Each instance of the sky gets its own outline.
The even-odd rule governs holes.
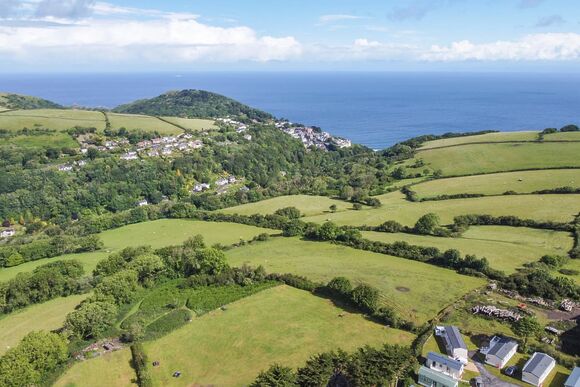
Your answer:
[[[580,72],[580,0],[181,0],[0,0],[0,72],[7,74],[21,72],[123,72],[220,70],[233,71],[512,71]]]

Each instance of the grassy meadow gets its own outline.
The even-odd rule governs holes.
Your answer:
[[[46,128],[56,130],[67,130],[75,126],[90,127],[94,127],[100,130],[104,130],[105,126],[105,119],[102,113],[95,111],[91,111],[68,109],[38,109],[36,110],[18,110],[5,112],[0,115],[0,128],[17,131],[26,128],[32,129],[36,127]]]
[[[113,386],[118,387],[133,386],[137,386],[135,372],[131,365],[132,359],[131,353],[129,347],[109,354],[92,359],[74,363],[56,382],[53,386],[66,387],[90,387]]]
[[[279,209],[287,207],[295,207],[299,209],[303,215],[309,216],[330,213],[329,207],[333,204],[337,206],[337,212],[346,211],[352,209],[352,203],[323,196],[295,195],[288,195],[269,199],[258,202],[245,204],[224,209],[219,211],[226,213],[243,215],[262,214],[271,214]]]
[[[537,131],[520,131],[516,132],[506,132],[490,133],[479,135],[456,137],[425,142],[420,148],[421,150],[428,149],[461,145],[468,144],[485,142],[498,143],[496,142],[519,141],[537,141],[539,132]]]
[[[375,209],[331,213],[303,218],[303,220],[322,223],[330,219],[340,225],[378,225],[388,220],[394,220],[411,227],[422,215],[432,212],[440,216],[442,223],[447,224],[452,223],[455,216],[467,214],[486,214],[496,216],[505,216],[510,215],[537,220],[548,220],[560,222],[570,222],[580,210],[580,195],[569,194],[553,195],[534,195],[498,196],[447,200],[439,201],[411,202],[406,200],[403,194],[399,191],[377,196],[382,201],[382,207]]]
[[[175,125],[194,131],[198,131],[215,129],[219,128],[215,125],[215,121],[211,120],[203,119],[195,119],[176,117],[161,117],[165,120]]]
[[[49,331],[61,328],[64,322],[66,315],[70,312],[83,300],[89,295],[87,293],[82,295],[75,295],[67,297],[54,299],[41,304],[32,305],[24,309],[13,312],[0,318],[0,355],[2,355],[9,349],[17,345],[24,336],[31,332],[40,330]]]
[[[39,135],[22,135],[6,138],[2,142],[2,146],[10,146],[27,149],[34,149],[50,147],[63,148],[63,147],[72,148],[78,148],[79,144],[67,133],[58,132]]]
[[[446,238],[399,233],[369,232],[363,232],[363,237],[371,240],[392,243],[398,241],[404,241],[411,244],[429,247],[436,247],[442,251],[449,249],[458,249],[463,255],[470,254],[487,258],[493,268],[504,271],[509,274],[514,272],[525,263],[539,260],[544,255],[548,254],[565,255],[573,247],[573,240],[569,233],[535,229],[498,226],[480,226],[471,228],[460,238]]]
[[[312,354],[338,348],[351,350],[366,344],[378,346],[384,343],[410,344],[414,335],[403,331],[387,328],[369,321],[359,314],[345,312],[328,300],[314,296],[307,292],[285,286],[277,286],[228,305],[226,311],[218,310],[194,319],[191,323],[158,340],[146,343],[145,348],[150,361],[160,361],[160,367],[151,368],[150,373],[156,385],[228,385],[248,385],[261,370],[276,362],[293,367],[301,366]],[[172,378],[172,373],[177,370],[182,372],[181,378]]]
[[[183,133],[183,130],[172,124],[163,121],[155,117],[142,115],[136,115],[112,113],[107,113],[107,116],[110,122],[112,129],[118,129],[123,127],[129,130],[135,130],[140,129],[146,131],[156,131],[163,135],[170,135]]]
[[[433,170],[441,169],[444,176],[466,175],[509,171],[526,169],[543,168],[580,167],[580,142],[559,143],[553,142],[545,142],[543,143],[509,143],[487,144],[475,144],[439,149],[427,149],[417,153],[416,158],[421,159]]]
[[[442,195],[449,195],[467,193],[474,194],[495,195],[502,194],[507,191],[514,191],[518,193],[529,193],[540,190],[557,188],[567,186],[575,188],[580,187],[580,169],[563,169],[561,170],[541,170],[510,172],[493,174],[458,177],[432,180],[412,186],[411,189],[416,192],[419,198],[427,198]]]
[[[484,281],[477,278],[460,275],[453,271],[414,261],[350,248],[323,242],[302,241],[295,238],[276,238],[267,242],[255,244],[233,249],[226,252],[230,265],[239,266],[245,263],[254,266],[263,265],[268,272],[281,273],[292,273],[305,276],[314,281],[327,282],[338,276],[344,276],[350,279],[355,285],[364,282],[376,287],[382,292],[382,303],[392,307],[403,317],[418,323],[423,323],[434,316],[441,309],[474,288],[483,285]]]

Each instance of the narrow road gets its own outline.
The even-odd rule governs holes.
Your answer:
[[[473,361],[480,372],[480,376],[482,380],[485,387],[520,387],[520,386],[504,381],[492,374],[484,367],[484,365],[474,360]]]

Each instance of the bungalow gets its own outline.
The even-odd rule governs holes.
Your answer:
[[[564,387],[580,387],[580,367],[575,367],[571,374],[568,378],[564,384]]]
[[[451,377],[444,374],[436,371],[424,366],[421,366],[418,372],[418,383],[423,386],[428,387],[458,387],[459,382]]]
[[[145,199],[144,199],[140,201],[139,200],[138,205],[140,207],[145,206],[149,204],[147,200]]]
[[[1,231],[0,233],[0,237],[5,238],[14,236],[16,233],[16,231],[12,228],[8,228],[6,229]]]
[[[464,369],[464,364],[459,361],[442,354],[434,352],[429,352],[426,361],[425,365],[431,369],[442,373],[446,375],[450,376],[455,379],[461,379]]]
[[[70,165],[61,165],[63,166],[59,166],[58,169],[60,171],[69,172],[67,171],[72,171],[73,167]]]
[[[504,367],[506,363],[510,360],[517,351],[518,345],[516,341],[503,337],[495,336],[492,339],[488,348],[485,352],[485,362],[495,367],[500,369]]]
[[[193,192],[201,192],[205,190],[210,189],[210,184],[206,183],[199,183],[194,185]]]
[[[454,326],[447,326],[443,327],[436,327],[435,334],[439,336],[444,340],[447,353],[449,356],[460,361],[465,364],[469,363],[468,362],[468,350],[466,345],[462,337],[458,328]]]
[[[522,370],[522,381],[523,381],[536,386],[542,386],[543,382],[553,369],[556,365],[556,361],[551,357],[545,353],[535,352],[529,360],[525,364]]]

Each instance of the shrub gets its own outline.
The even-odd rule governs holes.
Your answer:
[[[326,287],[332,292],[333,292],[337,295],[344,297],[350,294],[352,290],[352,286],[350,280],[344,277],[336,277],[328,283]]]
[[[273,364],[268,370],[260,372],[260,373],[254,382],[249,386],[254,387],[287,387],[296,386],[297,376],[291,368],[282,366],[278,364]]]
[[[377,309],[379,298],[379,291],[375,288],[365,284],[361,284],[352,290],[351,295],[351,299],[354,304],[360,309],[365,312],[373,314]]]

